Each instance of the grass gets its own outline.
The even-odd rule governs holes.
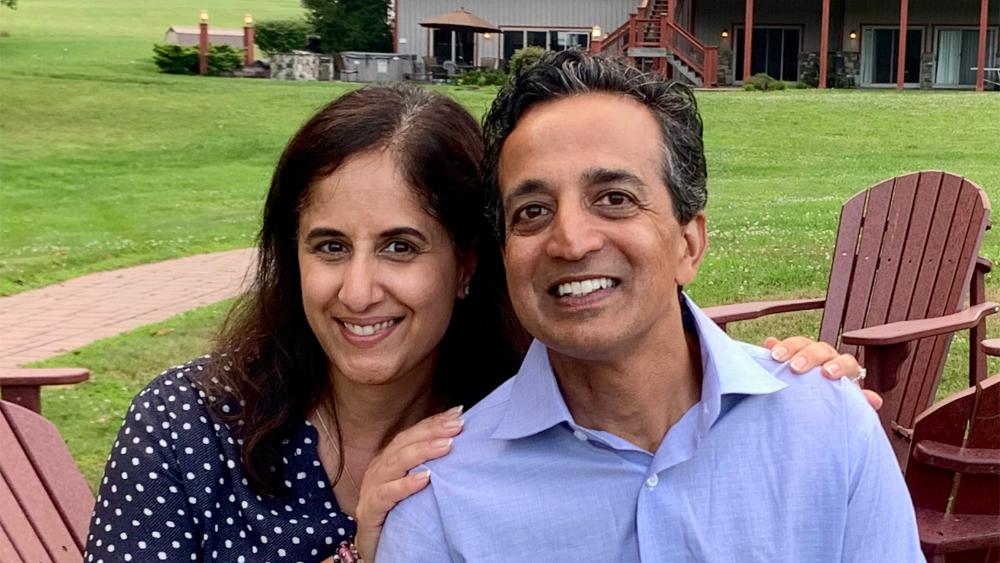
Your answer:
[[[33,0],[22,2],[17,11],[0,8],[0,295],[9,295],[91,272],[251,244],[271,171],[288,136],[318,107],[356,86],[342,83],[303,83],[162,75],[151,64],[151,48],[170,24],[193,24],[200,8],[208,8],[212,25],[238,27],[246,10],[259,20],[294,17],[302,12],[295,0],[175,0],[168,2]],[[710,172],[710,252],[691,293],[703,304],[822,294],[840,206],[851,194],[881,179],[911,170],[937,168],[964,174],[982,185],[995,201],[1000,195],[1000,162],[997,158],[995,123],[1000,122],[1000,96],[967,92],[791,91],[769,93],[699,92]],[[226,305],[221,303],[48,360],[43,365],[81,365],[94,370],[94,381],[76,387],[45,390],[45,414],[56,422],[90,481],[95,483],[130,397],[161,369],[203,353]],[[736,336],[758,342],[767,334],[816,334],[816,315],[793,315],[733,326]],[[442,88],[478,116],[488,107],[496,89]],[[957,337],[941,393],[961,387],[966,342]],[[997,259],[1000,242],[988,235],[983,253]],[[988,293],[997,300],[1000,283],[996,275],[988,281]]]

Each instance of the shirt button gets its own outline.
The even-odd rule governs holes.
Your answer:
[[[587,441],[588,437],[585,433],[580,430],[574,430],[573,434],[574,434],[575,437],[581,441]]]
[[[646,480],[646,484],[650,489],[655,488],[658,484],[658,480],[659,482],[658,476],[655,474],[651,476]]]
[[[703,404],[702,409],[705,414],[708,414],[710,409],[708,405],[707,404]]]

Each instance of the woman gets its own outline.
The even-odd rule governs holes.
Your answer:
[[[357,527],[350,514],[359,514],[361,551],[373,557],[381,522],[394,503],[427,484],[428,475],[404,475],[409,468],[448,451],[451,437],[461,431],[460,405],[471,405],[515,372],[524,338],[507,313],[499,248],[485,233],[479,163],[483,148],[479,127],[468,113],[449,98],[410,86],[370,87],[347,94],[322,109],[292,138],[277,166],[267,198],[259,241],[260,255],[254,285],[232,314],[212,355],[164,372],[134,399],[108,461],[88,539],[87,560],[319,560],[348,549]],[[801,353],[810,368],[837,355],[829,346],[816,344]],[[858,372],[852,357],[841,357],[832,363],[848,374]],[[792,338],[782,346],[796,352],[811,341]]]

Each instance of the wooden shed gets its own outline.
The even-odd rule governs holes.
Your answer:
[[[173,25],[167,30],[164,37],[164,43],[186,46],[197,46],[199,43],[200,31],[198,26]],[[226,44],[239,49],[244,48],[244,30],[240,28],[227,28],[209,27],[209,44]]]

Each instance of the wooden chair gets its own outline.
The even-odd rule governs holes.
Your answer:
[[[883,393],[885,403],[879,413],[901,465],[905,467],[914,417],[930,405],[939,382],[952,333],[970,328],[972,342],[980,342],[985,336],[985,316],[998,310],[997,304],[984,302],[984,274],[992,268],[989,260],[977,259],[983,235],[990,225],[990,203],[984,191],[969,180],[943,171],[916,172],[887,180],[855,195],[843,205],[826,298],[725,305],[705,310],[724,329],[729,322],[758,318],[771,314],[823,308],[819,338],[843,351],[855,354],[867,370],[865,386]],[[974,345],[970,351],[970,381],[979,382],[985,375],[985,357]],[[963,310],[963,302],[968,293],[972,305]]]
[[[89,379],[89,371],[82,368],[0,368],[0,399],[18,404],[36,413],[41,413],[40,392],[40,387],[46,385],[58,385],[79,383]]]
[[[950,396],[921,414],[914,423],[913,440],[905,477],[916,510],[922,550],[930,563],[997,563],[1000,559],[1000,375],[995,375],[970,388]],[[986,351],[1000,356],[1000,339],[983,342]]]
[[[94,497],[55,427],[37,413],[7,401],[0,401],[0,514],[0,562],[78,562],[82,560]]]

